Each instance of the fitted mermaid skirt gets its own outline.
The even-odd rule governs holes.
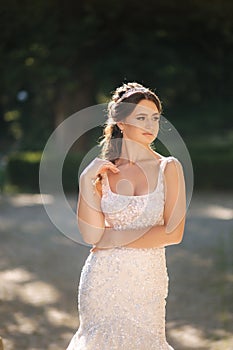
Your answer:
[[[168,279],[165,255],[165,248],[144,248],[138,249],[123,247],[119,247],[91,252],[86,260],[81,273],[78,292],[78,302],[80,326],[66,350],[169,350],[173,350],[166,341],[165,330],[165,308],[168,289]]]

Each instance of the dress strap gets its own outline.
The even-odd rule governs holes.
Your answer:
[[[172,160],[176,160],[176,158],[172,156],[167,156],[169,157],[164,157],[161,161],[161,166],[160,164],[162,171],[163,173],[167,164],[168,163],[172,161]]]

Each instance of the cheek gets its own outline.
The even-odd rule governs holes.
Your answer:
[[[160,126],[159,122],[156,122],[154,126],[154,128],[157,132],[159,130],[159,126]]]
[[[137,122],[134,122],[130,124],[127,125],[128,132],[141,132],[145,129],[145,125],[141,122],[142,123],[135,121]]]
[[[142,132],[143,129],[138,127],[139,126],[131,125],[129,126],[128,124],[128,127],[126,129],[126,133],[128,136],[132,136],[134,137]]]
[[[127,126],[125,126],[124,132],[126,136],[127,136],[130,138],[138,138],[142,137],[142,133],[149,128],[145,126],[140,123],[135,122],[131,124],[127,124]],[[157,136],[159,129],[159,122],[156,122],[151,125],[151,130],[153,130],[153,133]]]

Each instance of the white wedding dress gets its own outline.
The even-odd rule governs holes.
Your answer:
[[[165,313],[166,299],[168,292],[168,278],[166,265],[165,248],[133,248],[118,246],[91,252],[87,258],[81,272],[78,294],[78,302],[80,326],[78,330],[72,338],[67,350],[175,350],[166,342],[165,327]],[[135,229],[153,225],[163,225],[164,197],[164,184],[163,171],[167,162],[175,158],[165,156],[160,166],[157,185],[153,192],[140,196],[129,196],[119,195],[111,191],[107,178],[102,183],[102,209],[108,221],[113,225],[115,229],[122,233],[124,229]]]

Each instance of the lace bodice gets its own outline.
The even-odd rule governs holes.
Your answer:
[[[161,162],[159,169],[157,184],[153,192],[143,195],[134,196],[122,195],[112,192],[109,183],[107,175],[103,176],[102,187],[102,194],[101,207],[107,221],[115,230],[140,229],[146,227],[157,225],[163,225],[164,222],[163,217],[165,196],[164,193],[164,183],[163,172],[167,162],[175,158],[173,157],[164,157]]]

